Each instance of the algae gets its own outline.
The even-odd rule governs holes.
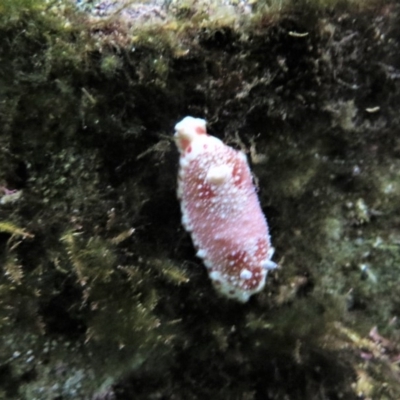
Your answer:
[[[400,16],[398,4],[390,1],[335,1],[164,2],[160,3],[22,0],[2,0],[0,7],[0,254],[2,277],[0,284],[0,397],[11,399],[251,399],[398,399],[400,392],[398,363],[400,330],[398,321],[399,237],[399,161],[398,118],[400,63],[398,55]],[[182,225],[176,195],[177,152],[171,139],[174,124],[185,115],[205,117],[210,132],[250,155],[262,205],[268,219],[279,269],[270,274],[265,290],[243,305],[217,297]]]

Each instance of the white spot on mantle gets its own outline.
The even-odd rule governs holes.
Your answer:
[[[247,269],[242,269],[240,273],[240,278],[246,280],[251,279],[253,275],[252,272]]]

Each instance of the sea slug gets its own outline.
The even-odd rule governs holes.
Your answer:
[[[191,117],[186,117],[175,126],[175,140],[180,153],[178,181],[178,196],[181,206],[183,226],[191,235],[198,257],[202,259],[214,286],[222,295],[245,303],[250,296],[263,290],[268,270],[276,268],[276,264],[271,260],[274,250],[271,246],[267,223],[260,206],[245,154],[226,145],[216,137],[207,134],[205,120]]]

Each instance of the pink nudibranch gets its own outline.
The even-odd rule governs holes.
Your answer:
[[[222,295],[245,303],[250,296],[263,290],[268,270],[276,268],[276,264],[271,260],[274,250],[271,246],[267,223],[260,206],[245,154],[225,145],[220,139],[206,134],[206,120],[190,117],[186,117],[175,126],[175,140],[180,153],[178,183],[178,197],[181,203],[182,223],[186,230],[191,233],[192,240],[197,250],[197,256],[202,259],[214,286]]]

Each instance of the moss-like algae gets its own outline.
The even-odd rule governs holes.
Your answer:
[[[397,399],[400,393],[397,367],[399,328],[396,318],[400,298],[397,292],[399,271],[398,207],[400,192],[398,182],[398,69],[399,8],[392,2],[320,1],[252,1],[245,10],[203,2],[165,3],[167,10],[135,9],[142,22],[135,24],[115,13],[103,18],[77,10],[74,4],[36,0],[3,0],[0,5],[0,115],[1,119],[0,152],[0,256],[3,278],[0,284],[1,396],[11,399],[164,398],[201,399],[354,399],[362,397]],[[261,202],[269,221],[279,269],[271,274],[266,289],[243,306],[218,297],[180,224],[179,206],[175,197],[177,155],[166,138],[177,120],[187,114],[208,118],[210,132],[253,155]],[[381,344],[367,334],[377,324],[384,340]],[[16,198],[6,202],[5,189],[18,189]]]

